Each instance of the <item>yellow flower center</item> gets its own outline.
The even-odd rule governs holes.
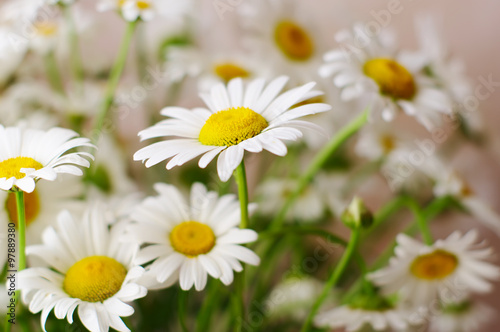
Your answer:
[[[210,116],[201,130],[199,136],[199,140],[203,145],[220,146],[231,146],[236,145],[243,141],[256,136],[262,132],[268,125],[266,119],[261,115],[248,108],[242,107],[237,107],[226,110],[220,111]]]
[[[380,139],[380,144],[382,148],[384,154],[386,154],[386,155],[393,151],[396,148],[396,144],[395,139],[393,136],[389,135],[383,135]]]
[[[151,6],[151,4],[149,2],[145,1],[137,1],[137,7],[141,10],[145,10],[150,8]]]
[[[420,279],[431,280],[443,279],[453,273],[458,265],[458,258],[453,254],[443,250],[438,249],[431,253],[417,257],[411,264],[411,271],[413,275]]]
[[[193,221],[186,221],[174,227],[169,236],[171,245],[176,251],[189,257],[193,257],[210,252],[215,244],[215,236],[212,230],[208,225]]]
[[[106,256],[91,256],[83,259],[74,264],[67,272],[63,284],[64,291],[73,298],[78,298],[87,302],[102,302],[116,294],[121,288],[123,282],[127,274],[127,271],[124,266],[114,259]]]
[[[36,219],[40,211],[41,206],[39,196],[36,190],[31,193],[24,193],[25,212],[26,224],[28,226]],[[6,201],[5,206],[9,218],[9,222],[13,222],[17,225],[17,209],[15,193],[9,193]]]
[[[17,179],[21,179],[25,177],[25,174],[20,171],[23,168],[29,168],[37,170],[44,168],[42,164],[31,158],[27,157],[17,157],[11,158],[0,162],[0,178],[5,178],[9,179],[13,177]]]
[[[291,21],[286,20],[278,23],[275,29],[274,38],[277,45],[286,57],[292,60],[299,61],[306,61],[310,59],[314,52],[314,45],[312,40],[307,32],[302,27]]]
[[[365,74],[376,82],[380,89],[381,93],[395,99],[404,99],[409,100],[413,98],[416,92],[416,85],[412,74],[404,67],[397,62],[391,59],[381,58],[378,58],[367,61],[364,65],[363,70]]]
[[[37,34],[41,36],[48,37],[55,35],[58,29],[58,28],[57,24],[52,22],[41,21],[39,22],[35,22],[34,25]]]
[[[223,63],[217,64],[214,68],[214,70],[215,74],[225,81],[226,83],[235,78],[246,78],[250,76],[250,73],[246,70],[240,66],[237,65],[233,63]]]

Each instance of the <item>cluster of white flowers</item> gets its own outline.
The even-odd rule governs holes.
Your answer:
[[[0,312],[20,310],[23,329],[32,329],[39,317],[41,330],[63,331],[68,323],[93,332],[189,330],[196,320],[196,331],[276,331],[323,328],[351,331],[482,331],[483,324],[494,317],[492,309],[478,300],[479,295],[493,292],[494,282],[500,280],[500,268],[493,264],[495,251],[482,240],[485,228],[500,236],[500,216],[458,166],[450,167],[454,146],[441,144],[458,136],[474,145],[480,124],[477,107],[460,106],[473,93],[462,63],[448,52],[430,17],[416,17],[417,52],[399,48],[395,33],[386,28],[375,34],[359,21],[333,34],[325,32],[310,5],[300,1],[260,0],[226,4],[212,3],[212,16],[232,13],[234,19],[214,25],[200,0],[99,0],[94,3],[72,0],[7,0],[0,4],[0,248],[0,271],[16,270],[18,297],[1,288]],[[458,226],[439,239],[429,224],[442,212],[452,209],[465,212],[480,223],[461,230]],[[413,226],[404,232],[394,214],[406,207],[414,214]],[[108,38],[122,41],[112,61],[105,55]],[[5,323],[5,331],[13,329],[14,318]],[[381,245],[389,247],[386,255],[379,255]],[[377,264],[370,266],[373,256],[380,256]],[[351,240],[343,240],[348,226]],[[115,37],[123,29],[123,38]]]

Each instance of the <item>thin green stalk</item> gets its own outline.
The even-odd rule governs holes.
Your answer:
[[[214,280],[209,283],[203,304],[201,308],[198,312],[197,317],[196,332],[205,332],[210,330],[210,324],[213,314],[214,309],[217,307],[217,303],[219,303],[221,298],[220,294],[219,289],[218,281]]]
[[[186,324],[186,315],[187,303],[188,291],[178,290],[180,291],[178,299],[179,321],[181,328],[183,332],[187,332],[189,331]]]
[[[64,87],[59,69],[57,63],[55,55],[53,51],[52,51],[47,54],[44,57],[45,66],[47,78],[53,90],[62,95],[66,94],[65,93]]]
[[[240,228],[249,228],[248,201],[248,189],[244,159],[242,161],[234,173],[235,179],[238,186],[238,194],[240,203],[241,215]],[[244,288],[245,284],[245,272],[244,270],[235,276],[235,302],[236,320],[234,326],[234,331],[239,332],[242,330],[242,325],[245,318]]]
[[[78,35],[73,17],[71,11],[71,6],[65,5],[64,4],[63,9],[65,16],[66,22],[69,28],[68,31],[68,37],[70,48],[70,60],[72,71],[73,77],[79,92],[83,92],[84,72],[83,68],[83,64],[80,52],[80,48],[79,44]]]
[[[248,189],[244,162],[243,160],[236,170],[234,175],[238,186],[238,192],[240,204],[241,213],[241,217],[240,228],[249,228],[248,203]]]
[[[297,188],[295,190],[289,197],[271,224],[270,229],[275,230],[280,228],[284,222],[286,214],[296,200],[318,172],[333,154],[341,147],[343,143],[365,125],[368,119],[369,110],[368,109],[364,111],[350,123],[339,131],[321,151],[317,155],[308,168],[301,177],[298,182]]]
[[[325,285],[320,295],[314,304],[300,332],[306,332],[310,331],[313,320],[322,304],[338,281],[346,269],[351,259],[355,255],[360,236],[361,231],[360,227],[356,229],[352,230],[351,236],[346,249],[334,271]]]
[[[26,230],[25,207],[24,198],[24,192],[18,189],[15,193],[16,200],[18,232],[17,236],[18,244],[18,266],[16,275],[20,275],[18,273],[26,268],[26,259],[25,252],[26,242],[25,238]],[[20,290],[16,290],[14,297],[15,302],[14,303],[17,312],[19,310],[20,301],[19,303]],[[10,316],[7,315],[5,322],[5,331],[10,332],[13,324],[9,323]]]
[[[97,142],[109,111],[113,103],[115,94],[117,88],[126,63],[128,53],[137,23],[136,21],[132,22],[129,22],[124,35],[116,61],[112,69],[108,83],[105,97],[101,105],[98,115],[94,130],[93,141]]]
[[[408,207],[414,214],[424,242],[428,245],[432,245],[434,241],[433,238],[432,234],[429,227],[428,219],[427,219],[418,203],[414,200],[408,200],[407,205]]]

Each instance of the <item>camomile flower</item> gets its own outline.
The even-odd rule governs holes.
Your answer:
[[[237,8],[241,18],[241,22],[246,34],[243,42],[248,50],[264,62],[270,63],[275,75],[288,74],[294,84],[301,84],[315,79],[314,74],[321,62],[321,54],[326,50],[322,49],[323,42],[319,32],[312,23],[314,19],[309,16],[302,3],[298,1],[272,0],[260,0],[249,2],[244,2]]]
[[[133,264],[133,259],[139,246],[123,241],[124,223],[116,223],[110,230],[102,218],[103,210],[96,207],[88,210],[81,223],[77,221],[66,211],[61,212],[57,219],[57,228],[49,227],[43,232],[43,244],[27,247],[27,254],[35,255],[47,263],[50,267],[31,267],[19,273],[19,285],[23,301],[28,305],[31,312],[36,313],[41,312],[41,325],[45,332],[45,322],[52,309],[58,319],[66,319],[72,325],[74,311],[78,308],[78,316],[87,329],[93,332],[107,331],[111,328],[124,332],[129,330],[120,317],[132,316],[134,308],[126,303],[145,296],[147,289],[134,281],[143,274],[144,269]]]
[[[366,326],[370,326],[374,331],[405,331],[408,327],[408,323],[406,319],[407,312],[397,310],[392,308],[366,309],[357,308],[344,305],[318,315],[315,320],[315,325],[319,327],[328,327],[335,329],[344,328],[346,332],[359,331]]]
[[[61,210],[65,209],[75,216],[79,216],[83,213],[85,204],[80,198],[82,196],[84,188],[81,179],[67,174],[63,174],[54,181],[50,182],[45,181],[37,184],[33,192],[24,194],[25,213],[26,223],[26,241],[28,245],[40,243],[43,230],[47,227],[55,224],[56,217]],[[17,214],[15,193],[0,191],[0,204],[3,208],[0,211],[0,223],[6,224],[10,221],[17,222]]]
[[[150,21],[157,15],[173,19],[179,18],[183,15],[188,13],[192,4],[189,0],[180,1],[168,0],[101,0],[97,5],[97,10],[102,11],[115,10],[120,12],[125,20],[132,22],[137,20]]]
[[[445,306],[442,311],[433,318],[430,323],[430,330],[434,332],[448,331],[453,332],[463,332],[482,331],[482,326],[490,322],[495,317],[496,311],[487,305],[467,300],[467,301],[457,304],[450,304]]]
[[[457,171],[447,169],[443,166],[435,176],[436,182],[434,188],[434,193],[436,197],[451,196],[458,200],[468,211],[472,215],[485,225],[492,230],[500,237],[500,215],[490,206],[481,199],[474,191],[471,186]],[[444,168],[446,171],[442,171]]]
[[[346,101],[360,99],[371,105],[373,111],[380,112],[384,120],[392,121],[400,109],[417,120],[429,130],[441,123],[441,115],[452,113],[452,103],[447,93],[430,79],[424,75],[421,61],[412,61],[412,57],[399,55],[394,49],[392,36],[387,33],[382,33],[372,38],[368,37],[363,24],[356,24],[352,31],[344,30],[336,34],[336,39],[340,47],[329,52],[324,55],[325,64],[320,68],[320,74],[325,77],[333,77],[333,82],[341,91],[341,98]]]
[[[56,127],[45,131],[34,129],[24,129],[17,127],[4,127],[0,125],[0,160],[0,190],[12,190],[17,188],[28,193],[33,192],[37,180],[41,179],[54,181],[59,173],[66,173],[80,176],[84,174],[79,167],[89,167],[90,163],[86,158],[93,159],[92,154],[85,152],[67,152],[73,149],[81,147],[94,147],[87,138],[77,138],[78,134],[71,130]]]
[[[243,270],[241,262],[257,266],[261,261],[255,253],[242,245],[257,240],[257,233],[249,229],[239,229],[240,217],[240,204],[234,195],[226,195],[219,198],[216,192],[208,192],[202,184],[196,182],[192,187],[189,205],[177,188],[171,185],[157,183],[154,188],[160,195],[146,198],[130,216],[136,222],[127,228],[131,237],[140,244],[149,244],[140,250],[135,261],[138,265],[154,261],[147,268],[149,276],[154,276],[156,283],[167,287],[178,281],[182,290],[189,290],[194,286],[197,291],[204,289],[207,282],[207,274],[216,279],[220,279],[225,285],[231,284],[234,278],[233,271],[239,272]]]
[[[396,256],[390,260],[389,266],[370,274],[368,278],[383,289],[387,293],[399,293],[401,299],[415,305],[423,306],[438,298],[448,298],[452,296],[458,301],[462,300],[469,294],[473,292],[484,293],[490,292],[492,288],[490,281],[498,280],[500,276],[500,268],[486,261],[492,257],[492,248],[483,248],[477,242],[478,234],[474,229],[463,235],[458,230],[443,240],[438,240],[432,246],[427,246],[403,234],[397,235],[397,246],[395,250]]]
[[[285,280],[276,286],[270,293],[266,301],[266,307],[269,314],[272,318],[285,318],[297,321],[301,321],[305,319],[315,301],[322,291],[323,285],[320,281],[314,278],[306,276],[298,275]]]
[[[218,54],[213,54],[196,46],[180,46],[173,47],[167,52],[166,59],[166,71],[173,82],[179,82],[188,77],[194,77],[198,78],[198,90],[202,92],[209,91],[209,89],[218,83],[222,83],[226,84],[234,78],[251,79],[258,77],[270,77],[270,68],[253,57],[239,53],[230,53],[226,52]]]
[[[295,119],[308,115],[330,110],[330,105],[318,103],[308,104],[290,110],[292,106],[317,94],[315,91],[311,91],[316,83],[312,82],[280,94],[287,82],[287,77],[283,76],[273,80],[266,87],[264,79],[252,80],[245,89],[241,78],[231,80],[227,86],[220,84],[213,87],[209,93],[200,93],[209,109],[197,108],[190,110],[178,107],[168,107],[161,110],[162,115],[170,117],[139,133],[141,140],[165,136],[173,136],[180,137],[152,144],[135,153],[134,160],[146,161],[146,167],[150,167],[164,160],[172,158],[166,165],[167,169],[182,165],[188,161],[202,155],[198,167],[205,168],[218,154],[217,168],[220,179],[225,182],[230,178],[233,172],[242,161],[245,151],[256,153],[266,150],[281,157],[287,155],[287,148],[283,140],[294,141],[303,135],[296,127],[319,129],[315,125]]]

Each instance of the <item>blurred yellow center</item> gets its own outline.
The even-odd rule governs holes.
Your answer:
[[[21,179],[25,177],[25,174],[21,172],[21,168],[29,168],[37,170],[43,168],[43,165],[32,158],[26,157],[17,157],[11,158],[0,162],[0,178],[6,178],[8,179],[14,177],[17,179]]]
[[[379,87],[381,93],[395,99],[404,99],[409,100],[413,98],[416,92],[416,85],[412,74],[404,67],[397,62],[391,59],[381,58],[378,58],[367,61],[364,65],[363,70],[365,75],[373,79]]]
[[[39,196],[36,190],[31,193],[24,193],[25,212],[26,224],[28,226],[36,219],[40,211],[40,201]],[[6,201],[5,206],[9,218],[9,222],[13,222],[17,225],[17,209],[15,193],[9,193]]]
[[[67,272],[63,284],[64,291],[73,298],[78,298],[84,301],[91,302],[102,302],[116,294],[121,288],[122,284],[126,277],[127,271],[123,265],[114,259],[106,256],[91,256],[83,259],[74,264]]]
[[[55,35],[58,29],[57,23],[49,22],[42,21],[40,22],[33,23],[37,34],[45,37],[49,37]]]
[[[226,83],[230,81],[232,79],[240,77],[241,78],[245,78],[251,75],[250,74],[250,73],[242,67],[232,63],[220,63],[222,64],[217,64],[214,69],[215,74],[225,81]]]
[[[394,137],[390,135],[383,135],[380,139],[380,144],[382,148],[384,154],[386,154],[386,155],[393,151],[396,147],[396,143]]]
[[[276,43],[285,56],[292,60],[303,61],[310,59],[313,54],[314,50],[313,42],[309,35],[302,27],[291,21],[286,20],[278,23],[275,29],[274,38]]]
[[[231,146],[236,145],[243,141],[256,136],[262,132],[269,124],[263,116],[246,107],[236,107],[221,111],[211,115],[202,128],[199,135],[199,140],[203,145],[220,146]]]
[[[443,279],[453,273],[458,265],[458,258],[454,255],[446,251],[438,249],[431,253],[417,257],[411,264],[411,271],[413,275],[420,279],[429,280]]]
[[[173,248],[178,252],[190,257],[193,257],[210,252],[215,244],[215,236],[211,228],[207,225],[194,221],[186,221],[174,227],[170,234],[170,242]]]
[[[149,2],[143,1],[137,1],[137,7],[142,10],[145,10],[150,8],[151,6]]]

